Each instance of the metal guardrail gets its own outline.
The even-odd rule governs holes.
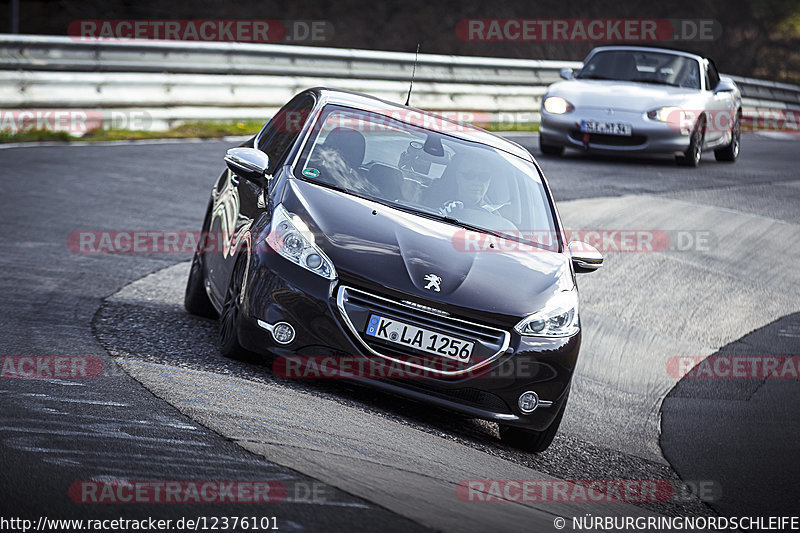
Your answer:
[[[144,109],[152,118],[147,128],[160,129],[184,120],[266,118],[297,92],[311,86],[330,86],[368,93],[388,100],[404,102],[415,54],[286,45],[213,42],[84,40],[68,37],[0,35],[0,109],[61,108],[115,110]],[[412,101],[416,107],[440,111],[479,111],[497,121],[537,122],[540,100],[548,85],[558,80],[560,68],[580,68],[581,62],[455,56],[419,54]],[[800,109],[800,86],[730,76],[740,85],[746,106],[753,109]]]
[[[7,69],[21,68],[28,70],[115,72],[145,72],[298,76],[312,76],[328,78],[360,78],[374,80],[408,80],[416,54],[288,45],[219,42],[82,40],[78,38],[41,36],[0,35],[0,67]],[[420,54],[416,79],[420,81],[459,83],[490,83],[499,78],[507,85],[524,85],[549,83],[556,80],[560,67],[581,65],[575,62],[455,56]]]

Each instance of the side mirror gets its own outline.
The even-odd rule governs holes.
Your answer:
[[[586,243],[579,241],[572,241],[568,243],[568,247],[576,273],[586,273],[594,271],[601,267],[603,263],[603,256],[596,248]]]
[[[574,73],[572,68],[562,68],[559,73],[560,77],[566,80],[570,80],[573,79],[573,75]]]
[[[734,92],[738,89],[735,84],[732,80],[722,78],[714,89],[715,94],[722,92]]]
[[[259,150],[253,148],[239,147],[230,149],[226,153],[224,159],[229,169],[237,175],[242,177],[259,185],[265,185],[267,180],[266,173],[269,163],[269,159],[267,155]]]

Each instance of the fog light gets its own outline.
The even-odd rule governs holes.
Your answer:
[[[539,398],[536,392],[531,391],[527,391],[520,395],[518,400],[518,404],[520,409],[523,413],[527,414],[531,413],[536,410],[539,405]]]
[[[288,323],[284,322],[279,322],[273,325],[272,331],[272,335],[275,341],[281,344],[289,344],[294,340],[295,336],[295,331],[293,327]]]

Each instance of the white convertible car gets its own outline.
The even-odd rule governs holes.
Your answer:
[[[689,166],[698,166],[703,151],[713,150],[717,161],[736,161],[740,147],[741,94],[733,80],[720,76],[712,60],[695,54],[668,49],[634,46],[608,46],[594,49],[585,60],[583,68],[575,75],[571,69],[562,69],[561,76],[566,79],[550,86],[542,100],[540,135],[540,149],[544,154],[559,155],[567,148],[610,153],[673,153],[679,163]]]

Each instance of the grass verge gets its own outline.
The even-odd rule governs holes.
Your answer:
[[[72,135],[67,132],[57,132],[41,130],[32,130],[14,133],[0,132],[0,143],[41,142],[45,141],[68,142],[80,142],[157,139],[172,138],[217,138],[234,135],[253,135],[259,131],[263,124],[262,120],[248,120],[236,122],[218,122],[206,121],[188,122],[164,131],[141,131],[118,129],[104,130],[100,129],[92,131],[80,137]],[[536,132],[539,128],[538,123],[501,123],[481,124],[480,126],[490,131],[513,131]]]

